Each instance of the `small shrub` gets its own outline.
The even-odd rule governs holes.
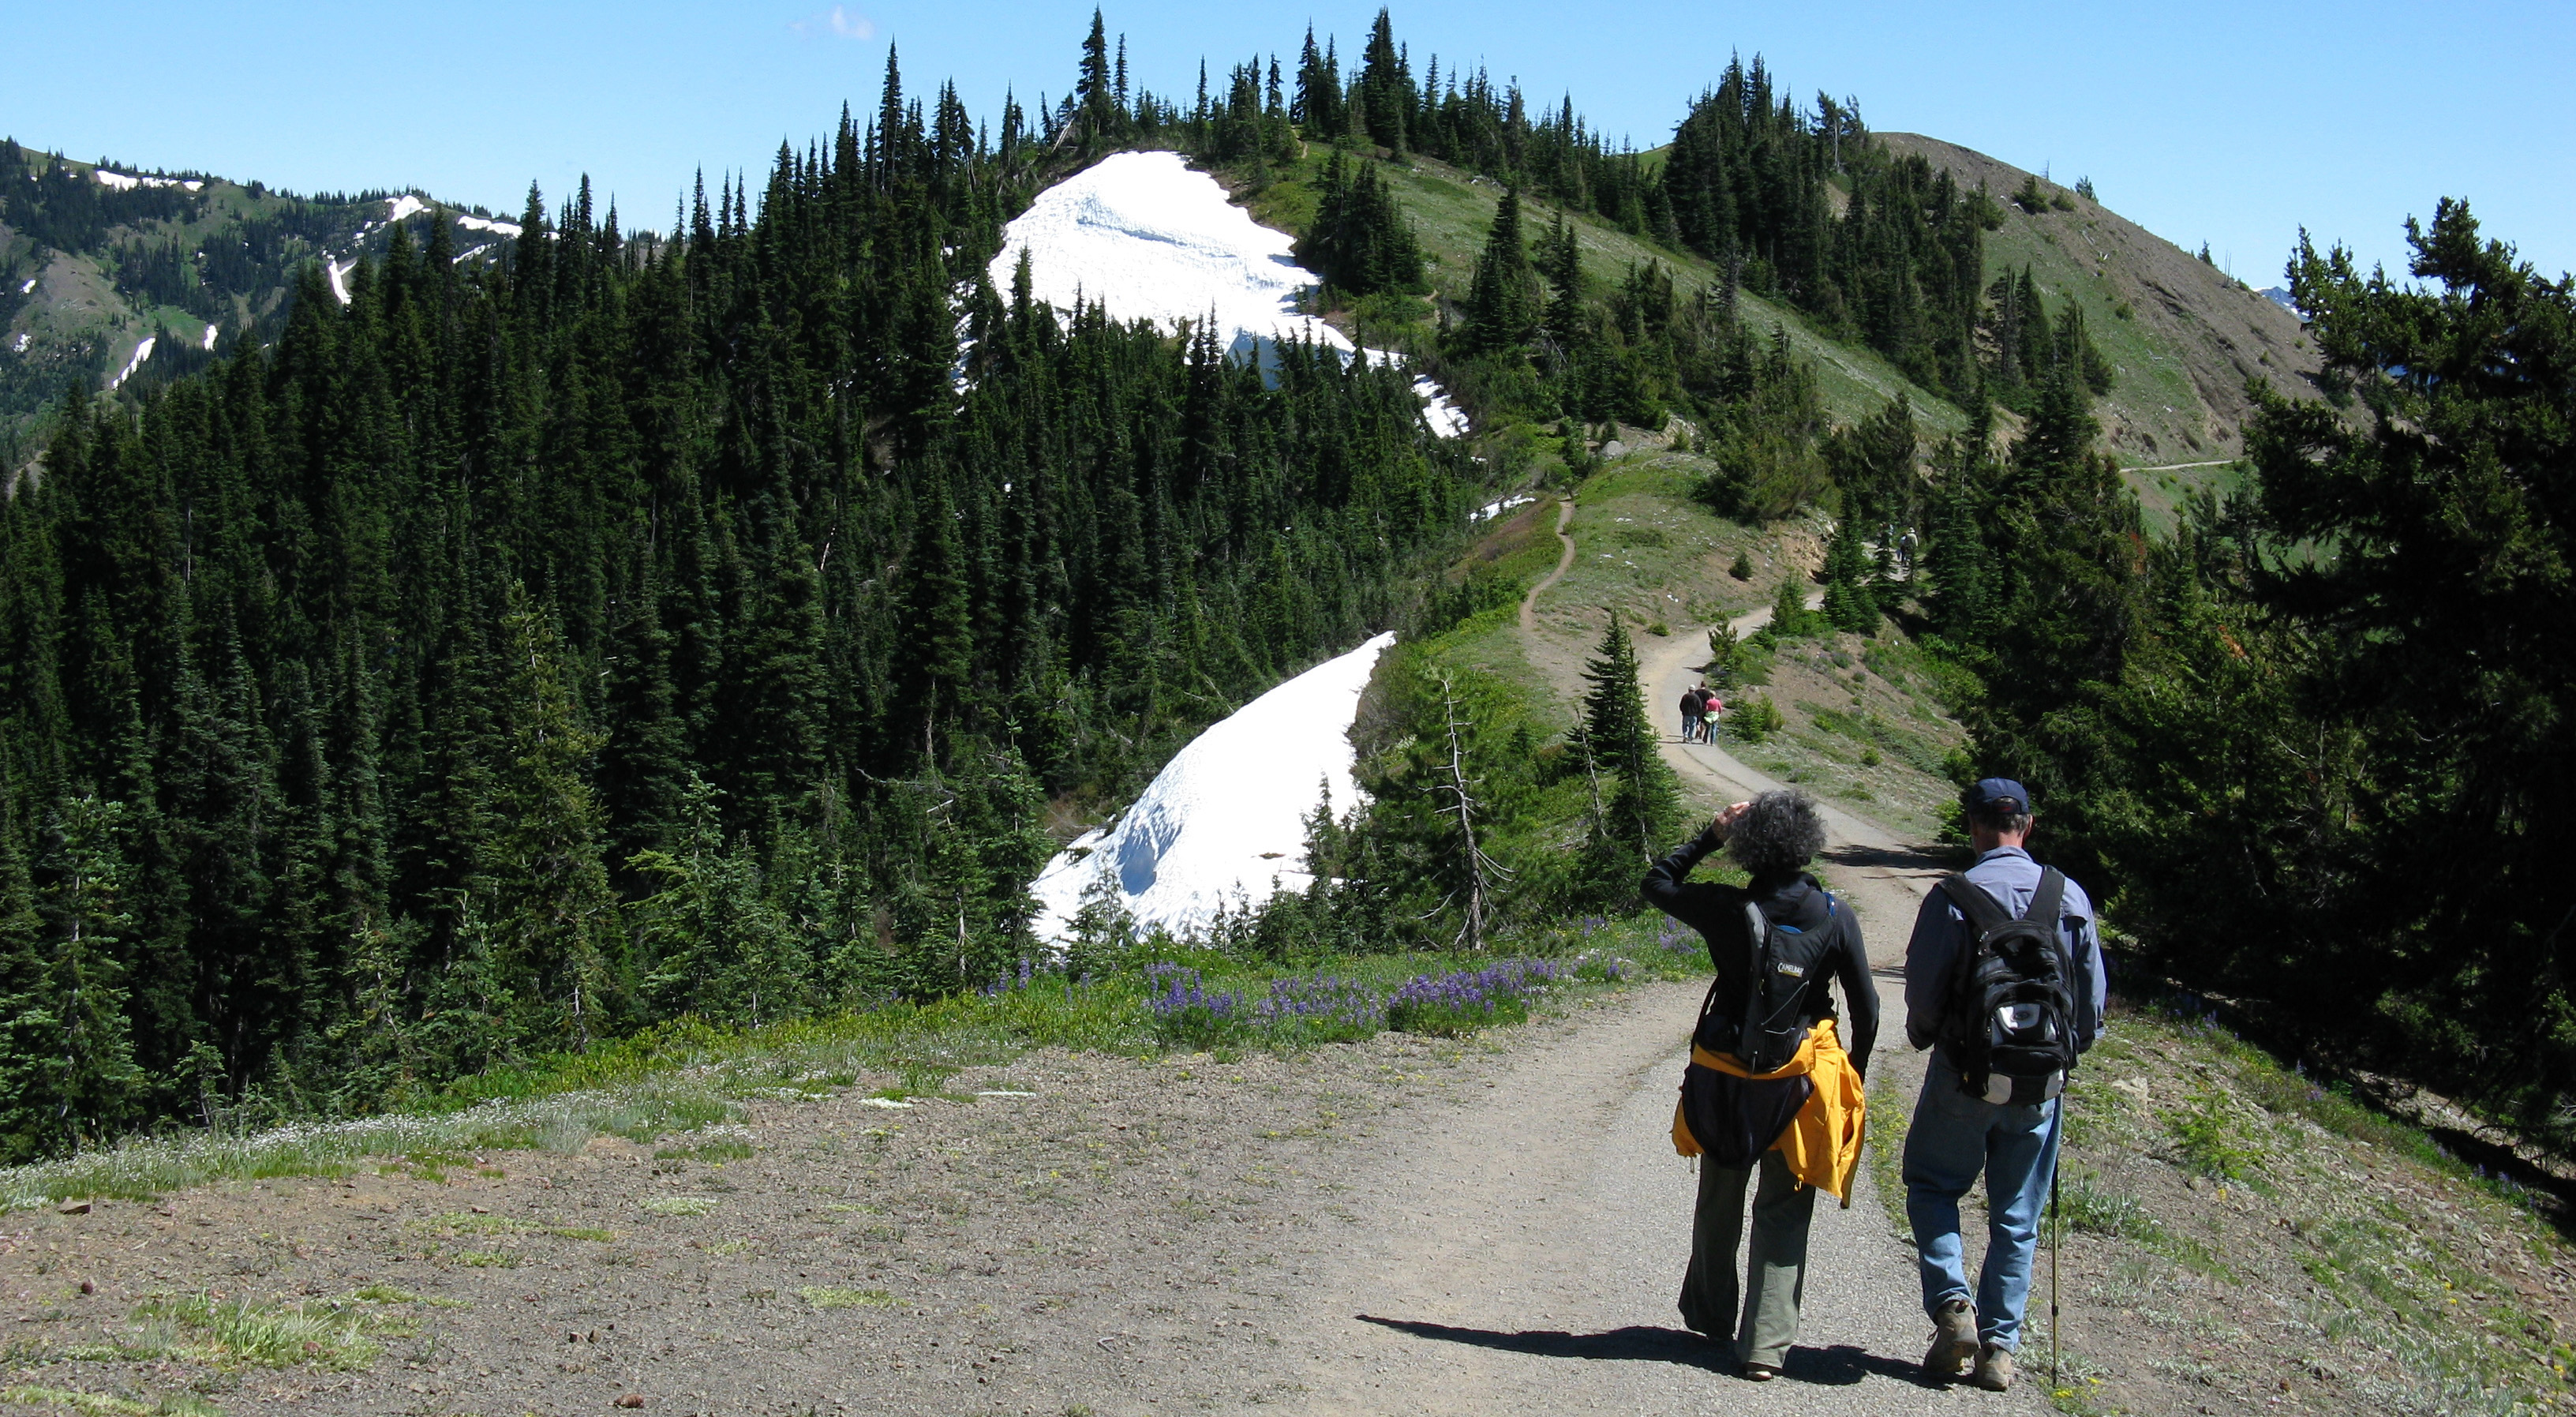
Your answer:
[[[1765,695],[1756,694],[1748,697],[1725,718],[1725,726],[1732,737],[1745,743],[1762,743],[1785,728],[1785,719],[1776,705]]]
[[[1753,567],[1747,553],[1740,551],[1728,568],[1728,575],[1739,581],[1749,581],[1753,575]]]
[[[1529,998],[1561,975],[1557,967],[1544,961],[1507,961],[1480,970],[1418,976],[1397,990],[1387,1003],[1387,1026],[1406,1032],[1453,1037],[1484,1027],[1527,1020]]]
[[[1661,637],[1667,637],[1671,634],[1668,623],[1660,619],[1649,621],[1645,628],[1651,634]]]
[[[2136,1195],[2106,1187],[2095,1173],[2087,1172],[2062,1185],[2058,1197],[2060,1219],[2075,1229],[2153,1245],[2163,1238],[2162,1226]]]
[[[2215,1180],[2240,1180],[2249,1175],[2261,1156],[2245,1139],[2229,1108],[2227,1094],[2215,1087],[2205,1087],[2192,1092],[2183,1111],[2168,1115],[2167,1122],[2186,1167]]]
[[[1206,990],[1200,970],[1173,964],[1154,964],[1147,969],[1148,1001],[1154,1018],[1157,1037],[1168,1047],[1204,1050],[1241,1039],[1249,1030],[1250,1017],[1239,992]]]

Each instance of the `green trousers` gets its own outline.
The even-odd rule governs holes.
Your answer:
[[[1809,1230],[1816,1191],[1795,1181],[1777,1149],[1762,1153],[1756,1167],[1716,1167],[1702,1162],[1694,1221],[1692,1253],[1678,1303],[1687,1327],[1722,1343],[1732,1331],[1739,1361],[1780,1369],[1797,1335]],[[1739,1318],[1739,1286],[1733,1260],[1744,1228],[1745,1193],[1757,1167],[1760,1175],[1751,1206],[1751,1236]]]

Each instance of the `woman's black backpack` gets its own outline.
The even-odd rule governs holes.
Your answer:
[[[1823,965],[1825,954],[1834,941],[1838,903],[1826,893],[1827,921],[1812,932],[1771,922],[1757,903],[1748,900],[1744,906],[1750,956],[1744,1015],[1740,1019],[1720,1020],[1709,1014],[1717,991],[1714,982],[1702,1005],[1702,1018],[1694,1036],[1711,1050],[1731,1053],[1757,1076],[1785,1066],[1804,1043],[1808,1029],[1802,1006],[1807,988]]]
[[[1945,879],[1942,887],[1967,920],[1973,938],[1953,963],[1943,1035],[1961,1072],[1963,1091],[1994,1104],[2034,1105],[2057,1096],[2076,1060],[2073,1024],[2072,963],[2058,934],[2066,878],[2047,867],[2025,913],[2010,917],[1985,890],[1958,874]]]

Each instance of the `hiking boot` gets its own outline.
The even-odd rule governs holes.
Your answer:
[[[1942,1302],[1935,1314],[1936,1334],[1921,1364],[1926,1376],[1936,1380],[1954,1379],[1968,1375],[1979,1353],[1979,1341],[1973,1308],[1966,1299],[1953,1299]]]
[[[1779,1375],[1780,1370],[1770,1365],[1756,1362],[1746,1362],[1742,1368],[1742,1376],[1745,1380],[1753,1382],[1769,1382]]]
[[[1982,1345],[1976,1360],[1972,1381],[1975,1386],[1988,1391],[2001,1392],[2008,1390],[2014,1380],[2015,1366],[2013,1351],[1992,1343]]]

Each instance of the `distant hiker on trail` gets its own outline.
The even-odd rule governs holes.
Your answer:
[[[1704,936],[1716,975],[1701,1007],[1671,1135],[1679,1153],[1702,1158],[1689,1264],[1678,1303],[1686,1326],[1715,1342],[1733,1342],[1742,1377],[1763,1382],[1780,1373],[1797,1333],[1809,1228],[1816,1191],[1829,1191],[1848,1205],[1865,1110],[1862,1079],[1878,1030],[1878,1002],[1858,921],[1803,870],[1824,842],[1823,823],[1813,800],[1797,791],[1773,791],[1726,808],[1699,837],[1656,864],[1642,883],[1645,899]],[[1686,881],[1693,867],[1722,846],[1752,877],[1748,887]],[[1750,1247],[1740,1307],[1734,1254],[1744,1223],[1746,1190],[1757,1169]],[[1827,991],[1838,981],[1849,1016],[1848,1052]]]
[[[1687,689],[1678,703],[1681,720],[1680,739],[1684,744],[1696,741],[1701,715],[1701,701],[1697,689]]]
[[[2002,1392],[2012,1384],[2040,1217],[2058,1160],[2062,1092],[2068,1072],[2099,1034],[2107,984],[2089,900],[2080,886],[2034,861],[2023,847],[2034,820],[2028,792],[2016,781],[1989,777],[1970,788],[1963,799],[1978,860],[1925,897],[1909,942],[1906,967],[1907,1033],[1911,1046],[1935,1048],[1905,1143],[1903,1171],[1926,1311],[1937,1329],[1922,1366],[1935,1382],[1967,1376],[1979,1387]],[[1963,1269],[1959,1201],[1984,1171],[1990,1233],[1973,1306]]]

